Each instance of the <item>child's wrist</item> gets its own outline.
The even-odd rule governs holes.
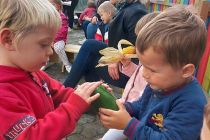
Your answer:
[[[122,63],[122,65],[124,68],[129,66],[131,63],[132,62],[128,62],[126,63]]]

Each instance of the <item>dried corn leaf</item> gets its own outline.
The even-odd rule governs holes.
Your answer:
[[[130,46],[134,46],[132,43],[124,39],[122,39],[118,42],[118,46],[117,46],[119,51],[122,53],[123,53],[122,46],[122,44],[125,44]]]
[[[99,59],[98,63],[100,63],[95,67],[100,67],[105,66],[111,63],[115,63],[120,61],[122,59],[123,55],[117,55],[115,56],[103,56]]]
[[[133,46],[133,44],[126,40],[123,39],[119,41],[118,44],[118,49],[112,47],[108,47],[104,49],[99,51],[100,54],[103,55],[99,60],[98,62],[99,64],[95,67],[100,67],[105,66],[111,63],[115,63],[121,61],[122,58],[124,57],[122,49],[121,44],[126,44],[130,46]],[[136,59],[136,54],[135,57]]]
[[[99,53],[105,56],[108,56],[113,55],[111,56],[118,55],[119,54],[119,50],[115,48],[111,47],[108,47],[104,49],[99,51]]]
[[[111,63],[119,62],[122,58],[124,56],[120,55],[116,55],[118,56],[102,56],[99,60],[98,62],[102,64]]]

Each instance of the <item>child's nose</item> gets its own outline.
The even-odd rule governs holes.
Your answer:
[[[51,47],[49,47],[47,51],[47,55],[53,55],[53,48]]]

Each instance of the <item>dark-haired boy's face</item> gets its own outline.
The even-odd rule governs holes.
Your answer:
[[[185,79],[183,77],[183,73],[181,68],[179,69],[175,69],[165,60],[165,56],[161,53],[156,52],[152,47],[150,47],[142,53],[139,53],[137,49],[137,54],[141,63],[143,67],[143,76],[148,83],[152,89],[158,90],[162,90],[166,91],[171,90],[180,86],[185,82]]]

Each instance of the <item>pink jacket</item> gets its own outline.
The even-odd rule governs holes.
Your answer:
[[[54,42],[58,42],[58,41],[62,40],[66,43],[68,31],[68,20],[66,16],[65,17],[64,13],[61,12],[60,15],[62,22],[62,23],[61,27],[57,33],[55,38],[54,41]]]
[[[126,67],[122,67],[122,73],[123,73],[131,78],[129,80],[127,83],[125,88],[121,99],[119,100],[123,103],[127,101],[132,102],[136,100],[140,97],[142,96],[144,89],[147,83],[143,77],[142,74],[142,70],[141,64],[137,65],[135,63],[131,63]]]

